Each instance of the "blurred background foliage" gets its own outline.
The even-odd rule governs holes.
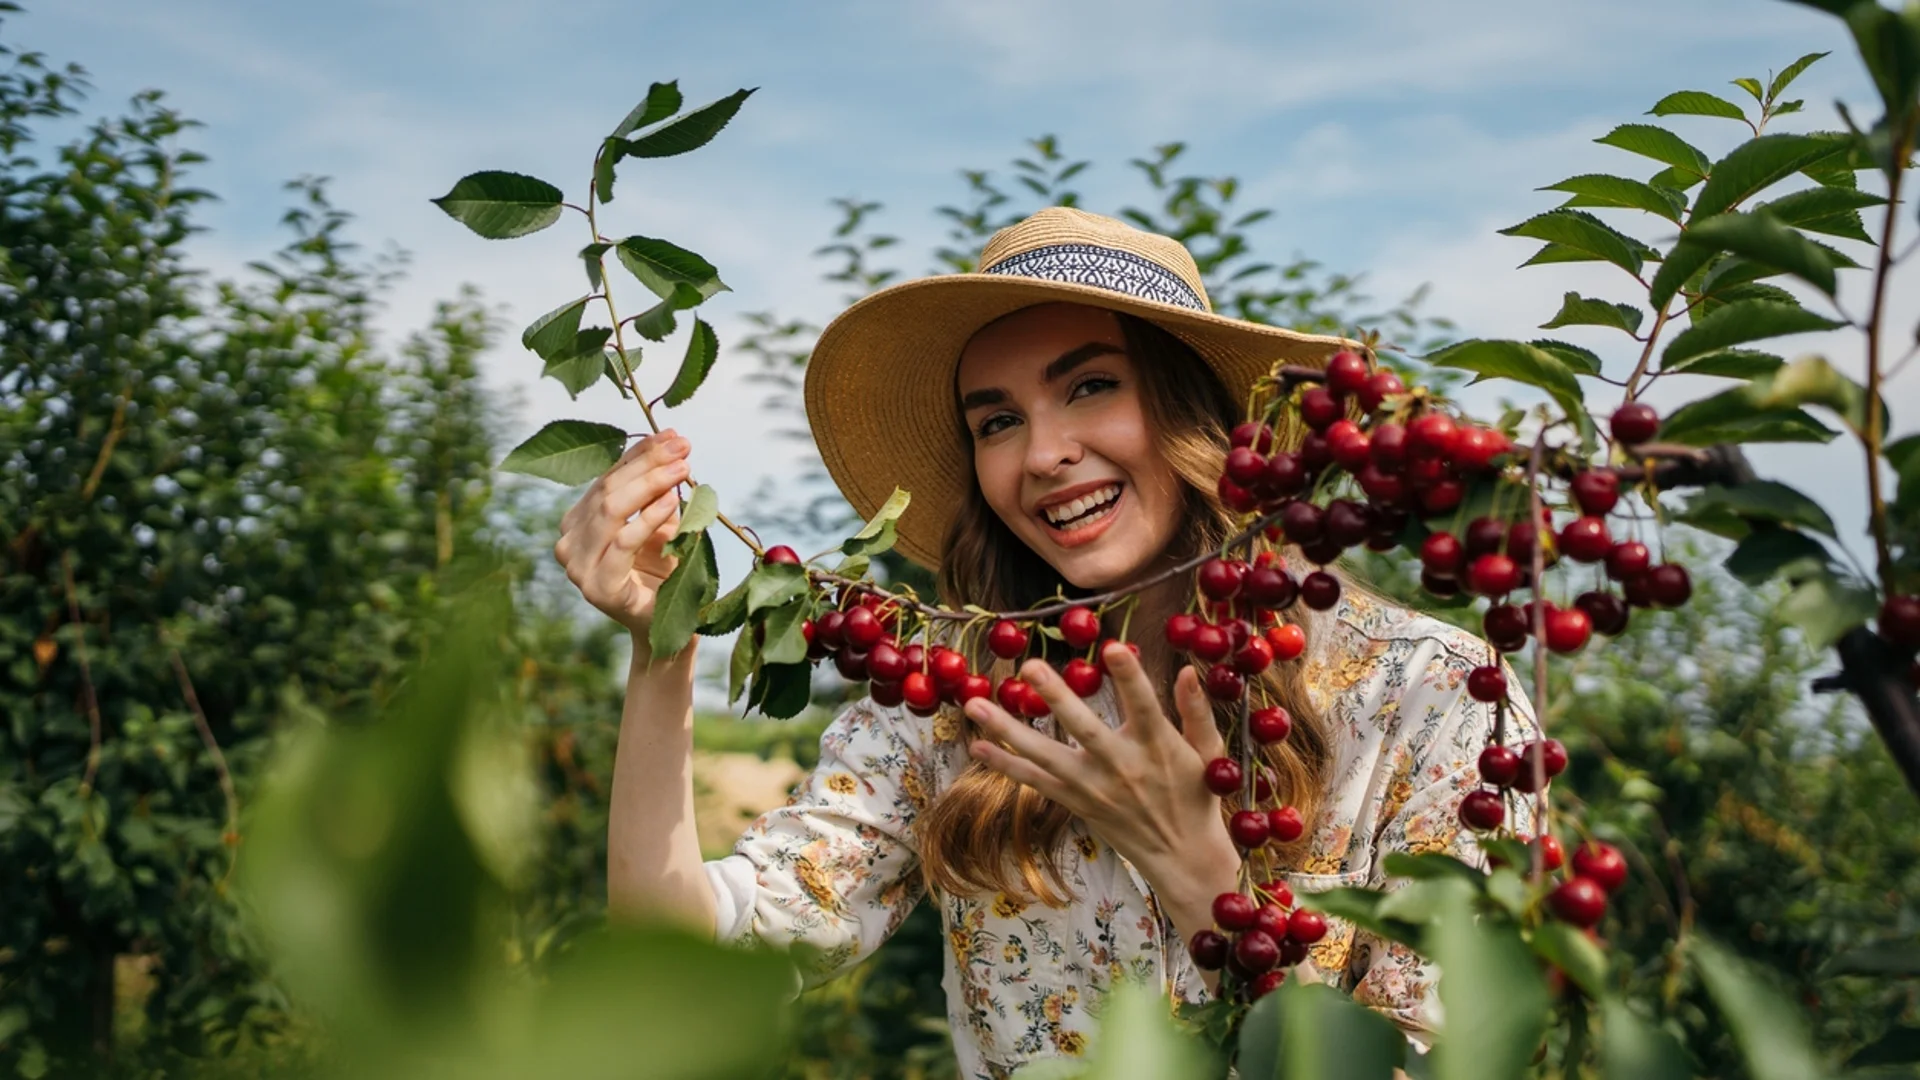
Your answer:
[[[361,1052],[414,1040],[387,1068],[454,1047],[473,1076],[539,1061],[591,1076],[644,1050],[666,1075],[728,1075],[779,1060],[792,1078],[950,1076],[937,918],[926,907],[852,975],[800,997],[791,1053],[773,1029],[729,1063],[675,1058],[732,1025],[769,1023],[784,984],[775,968],[662,931],[610,942],[603,931],[605,816],[626,645],[540,572],[558,505],[552,495],[494,482],[496,397],[475,367],[498,331],[483,301],[464,292],[439,306],[424,329],[395,344],[370,329],[397,264],[362,255],[318,181],[290,184],[289,242],[236,281],[208,281],[184,256],[198,204],[188,122],[153,93],[99,119],[84,115],[84,72],[12,49],[0,87],[0,834],[0,1075],[299,1075],[323,1071],[341,1049],[319,1020],[347,1023]],[[1558,801],[1577,828],[1627,846],[1635,875],[1606,926],[1634,996],[1682,1038],[1707,1076],[1730,1070],[1733,1053],[1690,977],[1666,961],[1681,926],[1732,944],[1796,991],[1835,1060],[1920,1018],[1912,985],[1834,972],[1832,956],[1916,934],[1920,817],[1886,756],[1848,700],[1809,694],[1820,661],[1771,612],[1771,599],[1703,573],[1697,601],[1555,670],[1553,726],[1574,752]],[[1375,328],[1416,354],[1445,341],[1453,328],[1412,298],[1380,307],[1354,278],[1300,257],[1264,259],[1234,179],[1184,175],[1177,143],[1125,164],[1143,181],[1142,205],[1105,208],[1189,243],[1221,311],[1317,331]],[[711,856],[813,762],[824,709],[790,723],[702,716],[697,728],[705,841]],[[1041,205],[1079,203],[1072,181],[1092,166],[1040,137],[1004,170],[964,170],[960,204],[936,208],[951,234],[915,271],[961,270],[991,231]],[[816,322],[767,311],[745,343],[797,455],[811,455],[797,393]],[[822,256],[851,299],[900,276],[878,204],[850,198]],[[850,514],[817,468],[800,496],[761,499],[761,529],[834,536]],[[926,591],[927,580],[896,560],[888,571]],[[688,971],[711,972],[709,989],[688,993]]]

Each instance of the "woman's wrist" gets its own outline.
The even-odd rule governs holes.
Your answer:
[[[1202,842],[1185,849],[1185,858],[1167,869],[1162,880],[1154,883],[1164,911],[1179,933],[1183,944],[1197,932],[1213,926],[1212,903],[1219,893],[1237,891],[1242,862],[1240,853],[1227,831],[1224,822],[1218,821]]]
[[[661,674],[666,670],[674,668],[685,668],[690,671],[697,651],[698,637],[694,637],[679,651],[661,662],[656,660],[649,641],[650,628],[639,628],[629,627],[631,644],[630,677],[643,677]]]

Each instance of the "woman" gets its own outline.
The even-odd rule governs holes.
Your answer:
[[[822,736],[820,763],[788,803],[752,822],[730,857],[703,864],[696,844],[689,759],[695,647],[655,664],[645,646],[655,587],[671,568],[661,549],[677,518],[676,485],[687,476],[688,441],[670,431],[638,443],[567,515],[555,553],[589,601],[633,630],[635,646],[611,801],[609,901],[618,910],[680,913],[728,940],[758,939],[790,948],[806,986],[826,980],[873,952],[930,891],[948,930],[945,987],[962,1076],[1001,1077],[1033,1058],[1084,1053],[1101,996],[1118,978],[1148,980],[1176,999],[1206,1001],[1215,986],[1183,944],[1210,925],[1214,897],[1240,888],[1241,857],[1201,776],[1205,762],[1224,753],[1226,721],[1156,629],[1187,605],[1186,575],[1143,592],[1130,622],[1140,653],[1112,645],[1102,653],[1111,677],[1084,702],[1039,658],[1018,668],[1050,705],[1049,718],[1032,725],[982,698],[926,718],[864,698],[845,709]],[[872,514],[897,482],[915,496],[899,524],[900,550],[939,571],[944,603],[1021,610],[1056,594],[1085,596],[1124,587],[1227,540],[1240,526],[1215,493],[1228,438],[1254,379],[1276,361],[1318,365],[1348,343],[1213,316],[1192,259],[1178,242],[1080,211],[1054,207],[998,233],[981,254],[981,272],[903,283],[855,304],[823,333],[807,373],[808,415],[830,473],[860,513]],[[1465,695],[1465,674],[1487,661],[1487,647],[1467,634],[1349,588],[1334,611],[1289,610],[1311,643],[1301,660],[1273,666],[1258,691],[1290,711],[1294,732],[1267,755],[1282,799],[1301,809],[1310,828],[1281,852],[1287,883],[1301,897],[1338,885],[1387,885],[1381,859],[1395,849],[1479,856],[1455,819],[1493,725],[1491,708]],[[1400,1024],[1419,1047],[1432,1027],[1432,974],[1412,953],[1336,922],[1299,971],[1338,983]],[[1516,700],[1508,722],[1516,740],[1533,730],[1525,701]]]

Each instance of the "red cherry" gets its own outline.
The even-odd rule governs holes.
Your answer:
[[[1377,411],[1387,397],[1406,392],[1406,387],[1398,375],[1390,371],[1380,371],[1371,376],[1358,395],[1362,408],[1369,412]]]
[[[1202,624],[1192,635],[1191,650],[1203,659],[1210,661],[1218,661],[1224,659],[1232,650],[1231,640],[1226,630],[1218,626],[1210,624]]]
[[[1288,931],[1288,915],[1279,905],[1272,903],[1264,903],[1257,908],[1252,929],[1260,930],[1279,940],[1285,937]]]
[[[1307,560],[1317,566],[1325,566],[1337,561],[1344,552],[1344,546],[1326,535],[1318,539],[1300,546],[1301,553]]]
[[[1582,928],[1593,927],[1605,916],[1606,894],[1598,884],[1587,878],[1575,876],[1564,881],[1549,894],[1547,900],[1552,911],[1561,920]]]
[[[1920,596],[1906,595],[1891,595],[1882,603],[1876,625],[1881,637],[1896,647],[1912,650],[1920,647]]]
[[[1263,765],[1255,772],[1254,793],[1256,804],[1269,800],[1273,794],[1274,776],[1271,768]]]
[[[1658,606],[1672,608],[1684,605],[1691,596],[1691,585],[1689,575],[1682,565],[1670,563],[1664,563],[1653,567],[1647,572],[1648,586],[1652,598]]]
[[[1530,569],[1535,548],[1539,545],[1539,528],[1534,522],[1522,520],[1511,523],[1508,528],[1505,544],[1505,553],[1519,565]],[[1546,562],[1552,563],[1550,551]]]
[[[851,648],[847,646],[843,646],[834,653],[834,661],[836,669],[846,680],[856,682],[868,679],[866,653]]]
[[[762,557],[764,562],[770,564],[784,564],[799,565],[801,561],[797,553],[792,547],[785,545],[776,545],[765,550]]]
[[[1244,677],[1227,664],[1216,664],[1208,669],[1204,679],[1204,685],[1207,693],[1216,700],[1228,701],[1237,700],[1244,694],[1245,686]]]
[[[1290,715],[1284,708],[1277,706],[1268,706],[1253,711],[1249,717],[1249,731],[1254,740],[1262,744],[1271,744],[1284,741],[1290,733],[1292,724]]]
[[[1431,456],[1411,456],[1404,467],[1404,474],[1410,487],[1421,492],[1440,481],[1457,478],[1448,462],[1442,458]]]
[[[1564,654],[1579,651],[1589,640],[1593,628],[1591,619],[1585,611],[1575,607],[1549,610],[1544,617],[1545,641],[1551,651]]]
[[[1123,646],[1137,659],[1140,655],[1140,646],[1134,642],[1121,642],[1113,638],[1107,638],[1100,646],[1097,651],[1096,666],[1103,676],[1111,673],[1107,659],[1107,653],[1110,647],[1117,645]]]
[[[1327,436],[1329,447],[1336,463],[1351,473],[1357,473],[1371,463],[1370,441],[1369,436],[1350,420],[1341,419],[1330,427]]]
[[[1292,604],[1298,594],[1298,586],[1291,576],[1283,570],[1273,566],[1257,566],[1246,574],[1242,584],[1242,593],[1245,599],[1262,608],[1271,610],[1284,608]]]
[[[1189,613],[1180,613],[1169,617],[1165,626],[1165,636],[1169,645],[1176,649],[1184,651],[1192,647],[1196,631],[1204,624],[1197,616]]]
[[[1293,496],[1305,489],[1308,481],[1308,472],[1298,454],[1284,451],[1271,456],[1267,462],[1264,491],[1272,498],[1281,498]]]
[[[1560,869],[1565,862],[1565,854],[1563,846],[1558,838],[1549,832],[1533,841],[1532,845],[1540,850],[1542,868],[1549,872]]]
[[[1255,928],[1244,933],[1233,944],[1232,958],[1238,967],[1253,975],[1268,972],[1280,961],[1280,948],[1272,936]]]
[[[1616,473],[1602,469],[1589,469],[1575,474],[1570,483],[1570,491],[1585,515],[1603,516],[1613,509],[1619,498],[1619,479]]]
[[[1501,796],[1496,792],[1484,789],[1479,789],[1467,794],[1459,807],[1459,817],[1462,823],[1476,831],[1489,831],[1499,828],[1504,821],[1505,811]]]
[[[1225,930],[1236,932],[1252,929],[1259,904],[1250,896],[1236,892],[1220,893],[1212,903],[1212,916],[1216,925]]]
[[[1257,1001],[1278,989],[1285,981],[1287,974],[1285,969],[1277,968],[1260,973],[1248,984],[1247,993],[1249,1001]]]
[[[1605,557],[1606,572],[1612,580],[1622,581],[1646,572],[1651,564],[1651,554],[1646,545],[1638,541],[1629,540],[1615,543]]]
[[[1638,402],[1631,402],[1621,406],[1613,415],[1610,421],[1610,431],[1615,441],[1628,446],[1644,443],[1654,437],[1659,427],[1659,416],[1652,407]]]
[[[1058,625],[1063,641],[1072,649],[1085,649],[1099,640],[1101,628],[1099,616],[1089,608],[1077,605],[1064,611],[1059,618]]]
[[[1208,789],[1215,794],[1223,797],[1233,795],[1241,790],[1244,778],[1244,774],[1239,764],[1230,758],[1218,757],[1208,762],[1204,771],[1204,781]]]
[[[1650,573],[1640,573],[1629,576],[1622,581],[1622,597],[1629,607],[1650,608],[1655,606],[1652,591]]]
[[[969,674],[962,677],[959,683],[956,703],[962,705],[971,700],[991,697],[993,689],[991,678],[983,674]]]
[[[1297,624],[1288,623],[1268,628],[1265,636],[1274,649],[1276,660],[1285,661],[1296,659],[1303,653],[1306,645],[1304,631]]]
[[[1315,430],[1302,439],[1299,450],[1301,466],[1310,474],[1317,474],[1333,462],[1331,447],[1323,434]]]
[[[1289,805],[1267,813],[1269,835],[1274,841],[1285,844],[1290,843],[1299,838],[1304,831],[1304,822],[1297,808]]]
[[[881,641],[887,631],[872,608],[862,606],[853,608],[846,613],[842,633],[847,643],[858,650],[868,650]]]
[[[1282,510],[1280,523],[1288,539],[1297,544],[1307,544],[1319,539],[1324,533],[1324,512],[1316,505],[1302,500],[1290,503]]]
[[[995,700],[1007,712],[1016,716],[1022,715],[1025,694],[1029,688],[1022,680],[1016,677],[1010,677],[1000,681],[995,690]]]
[[[1489,642],[1501,652],[1512,652],[1524,647],[1529,636],[1530,628],[1523,613],[1517,606],[1510,604],[1498,604],[1489,608],[1483,617],[1483,631]]]
[[[1254,421],[1247,421],[1235,427],[1230,436],[1230,446],[1236,448],[1251,448],[1255,453],[1264,455],[1271,452],[1274,436],[1273,430],[1265,425]]]
[[[1407,497],[1408,488],[1404,479],[1401,475],[1383,470],[1377,463],[1369,462],[1356,475],[1356,480],[1370,500],[1377,506],[1397,505]]]
[[[1062,678],[1072,692],[1080,698],[1089,698],[1098,692],[1102,681],[1102,673],[1096,665],[1084,659],[1076,657],[1068,661],[1062,669]]]
[[[1423,569],[1421,576],[1421,586],[1428,592],[1437,597],[1446,598],[1457,596],[1461,590],[1459,582],[1454,578],[1440,578]]]
[[[1598,516],[1585,516],[1575,519],[1562,529],[1559,536],[1559,546],[1569,557],[1577,561],[1591,563],[1599,562],[1606,558],[1614,547],[1605,521]]]
[[[1446,458],[1450,457],[1459,432],[1453,420],[1442,412],[1426,412],[1412,421],[1408,428],[1408,451],[1410,455],[1435,458]]]
[[[1595,632],[1608,636],[1618,636],[1628,627],[1629,607],[1619,596],[1603,591],[1587,591],[1575,599],[1575,608],[1586,613]]]
[[[1489,554],[1477,557],[1468,568],[1465,584],[1470,591],[1483,596],[1495,597],[1505,595],[1519,586],[1520,582],[1519,568],[1513,559],[1505,555]]]
[[[943,645],[934,647],[929,658],[929,665],[934,679],[939,683],[958,683],[968,672],[966,658],[959,652]]]
[[[910,671],[902,681],[902,691],[904,702],[909,709],[919,715],[930,715],[937,709],[940,702],[940,693],[932,677],[921,671]]]
[[[1299,963],[1307,958],[1310,952],[1309,947],[1306,943],[1289,939],[1279,943],[1279,963],[1284,966],[1291,966]]]
[[[1427,515],[1437,515],[1449,512],[1458,507],[1465,497],[1465,486],[1457,480],[1445,479],[1433,484],[1420,493],[1420,507]]]
[[[1447,532],[1433,532],[1422,542],[1421,559],[1426,573],[1436,577],[1455,577],[1463,563],[1464,550],[1458,538]]]
[[[1469,472],[1478,472],[1489,469],[1494,459],[1511,448],[1508,439],[1501,433],[1485,427],[1469,426],[1459,430],[1456,435],[1450,457],[1457,468]]]
[[[1300,589],[1301,598],[1309,608],[1319,611],[1325,611],[1334,607],[1339,600],[1341,589],[1339,581],[1335,576],[1322,569],[1309,574],[1301,583]]]
[[[876,704],[889,708],[901,705],[904,700],[904,686],[901,682],[876,680],[869,684],[869,696]]]
[[[1266,670],[1274,661],[1275,655],[1272,647],[1263,636],[1252,636],[1233,653],[1232,663],[1235,670],[1245,675],[1257,675]]]
[[[893,645],[885,641],[878,641],[867,653],[867,669],[869,677],[877,681],[898,682],[904,678],[909,669],[905,656]]]
[[[1201,564],[1198,570],[1198,583],[1201,591],[1213,600],[1227,600],[1236,595],[1240,590],[1244,573],[1243,565],[1233,560],[1212,558]]]
[[[1591,880],[1610,894],[1623,886],[1628,876],[1628,866],[1621,852],[1611,845],[1596,841],[1589,841],[1575,850],[1572,863],[1574,874]]]
[[[1507,680],[1501,668],[1496,665],[1483,665],[1472,670],[1467,677],[1467,689],[1470,696],[1475,700],[1487,703],[1494,703],[1505,699],[1507,695]]]
[[[1489,745],[1481,753],[1477,762],[1478,774],[1484,783],[1503,788],[1511,785],[1520,772],[1521,756],[1511,748],[1498,745]]]
[[[927,656],[925,646],[919,643],[913,643],[900,650],[906,661],[909,670],[924,670],[927,666]]]
[[[1365,540],[1371,523],[1365,508],[1360,504],[1348,499],[1336,499],[1328,504],[1324,518],[1325,539],[1345,547],[1355,546]]]
[[[1507,534],[1506,523],[1495,518],[1482,516],[1469,523],[1463,535],[1464,556],[1469,560],[1488,554],[1498,553],[1505,543]]]
[[[1221,502],[1236,513],[1250,513],[1259,508],[1260,498],[1256,493],[1236,483],[1228,476],[1223,474],[1217,481],[1216,488]]]
[[[988,648],[997,656],[1004,659],[1012,659],[1018,657],[1026,650],[1029,640],[1029,632],[1010,620],[1003,619],[994,623],[988,632],[987,639]]]
[[[1303,908],[1294,909],[1289,919],[1289,939],[1308,945],[1316,943],[1324,938],[1328,929],[1325,917],[1318,912]]]
[[[1197,968],[1210,971],[1217,970],[1225,966],[1231,947],[1231,943],[1228,938],[1211,929],[1204,929],[1195,933],[1189,943],[1189,951]]]
[[[1329,362],[1325,374],[1327,387],[1337,396],[1357,394],[1365,387],[1371,374],[1367,361],[1359,354],[1349,351],[1342,351],[1334,355]]]
[[[821,616],[816,626],[816,633],[820,642],[831,648],[838,648],[845,644],[844,631],[845,614],[838,610],[830,610]]]
[[[1225,465],[1225,475],[1236,484],[1249,489],[1255,488],[1264,481],[1267,462],[1264,456],[1247,447],[1235,447],[1227,453]]]
[[[1260,886],[1260,890],[1270,898],[1271,902],[1283,908],[1291,908],[1294,903],[1294,894],[1284,880],[1275,879]]]
[[[1229,832],[1236,845],[1246,849],[1254,849],[1263,846],[1269,837],[1269,821],[1266,813],[1258,810],[1242,810],[1234,813],[1229,820]]]
[[[1546,780],[1550,781],[1564,771],[1568,763],[1568,757],[1564,745],[1557,740],[1548,739],[1525,744],[1520,751],[1521,763],[1519,771],[1512,785],[1516,790],[1532,793],[1539,791],[1534,779],[1537,763]]]
[[[1312,387],[1302,393],[1300,402],[1301,416],[1308,427],[1317,432],[1323,431],[1344,413],[1343,407],[1331,392],[1323,387]]]

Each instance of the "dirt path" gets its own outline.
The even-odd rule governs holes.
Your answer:
[[[747,824],[765,810],[785,805],[793,785],[805,775],[805,770],[792,760],[778,757],[766,761],[751,753],[695,753],[693,758],[696,820],[701,848],[709,859],[727,854]]]

